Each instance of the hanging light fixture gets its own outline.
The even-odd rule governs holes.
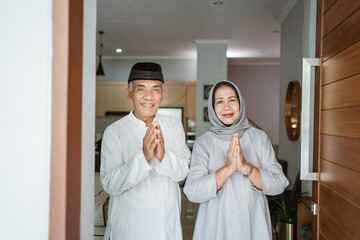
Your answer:
[[[97,32],[100,34],[100,48],[99,63],[96,73],[96,76],[99,77],[104,77],[105,75],[102,65],[102,54],[101,54],[103,46],[102,41],[102,35],[104,32],[102,31]]]

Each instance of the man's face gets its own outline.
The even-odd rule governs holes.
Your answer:
[[[152,120],[156,113],[160,105],[166,94],[165,90],[162,90],[162,82],[157,80],[132,80],[133,87],[131,91],[127,88],[125,92],[127,96],[133,103],[134,108],[133,112],[135,116],[141,120],[146,121]]]

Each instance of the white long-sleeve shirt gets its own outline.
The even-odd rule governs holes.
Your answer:
[[[230,141],[222,140],[214,136],[211,132],[207,132],[196,140],[193,150],[191,160],[190,170],[185,184],[184,191],[190,201],[200,203],[193,238],[195,240],[227,240],[232,239],[236,240],[240,239],[245,240],[271,240],[271,224],[269,210],[267,200],[265,195],[273,195],[280,194],[288,184],[288,181],[284,175],[281,166],[277,161],[270,141],[264,132],[252,127],[246,130],[240,141],[241,146],[246,161],[250,162],[260,170],[263,191],[258,190],[253,184],[238,171],[229,177],[221,189],[217,192],[215,173],[217,170],[225,165]]]
[[[144,122],[135,117],[132,113],[112,124],[105,130],[102,142],[100,175],[103,189],[110,194],[108,221],[104,239],[119,240],[141,240],[145,239],[152,240],[177,240],[182,239],[182,234],[180,218],[181,197],[178,182],[184,180],[189,170],[188,166],[189,162],[190,152],[185,142],[185,135],[181,122],[175,118],[158,114],[154,118],[160,125],[165,143],[165,156],[161,162],[155,158],[149,164],[146,160],[142,150],[143,140],[147,129]]]

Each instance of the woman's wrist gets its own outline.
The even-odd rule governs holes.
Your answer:
[[[225,165],[223,168],[226,173],[226,174],[228,177],[232,175],[236,170],[237,169],[233,169],[230,167]]]
[[[240,171],[243,175],[247,175],[250,171],[251,170],[251,166],[247,161],[244,165],[243,163],[242,169],[241,167]]]
[[[244,177],[249,178],[253,171],[254,166],[253,165],[252,163],[249,163],[250,169],[247,174],[243,174]]]

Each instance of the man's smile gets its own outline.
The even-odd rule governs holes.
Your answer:
[[[145,107],[152,107],[156,104],[146,103],[142,103],[141,105]]]

